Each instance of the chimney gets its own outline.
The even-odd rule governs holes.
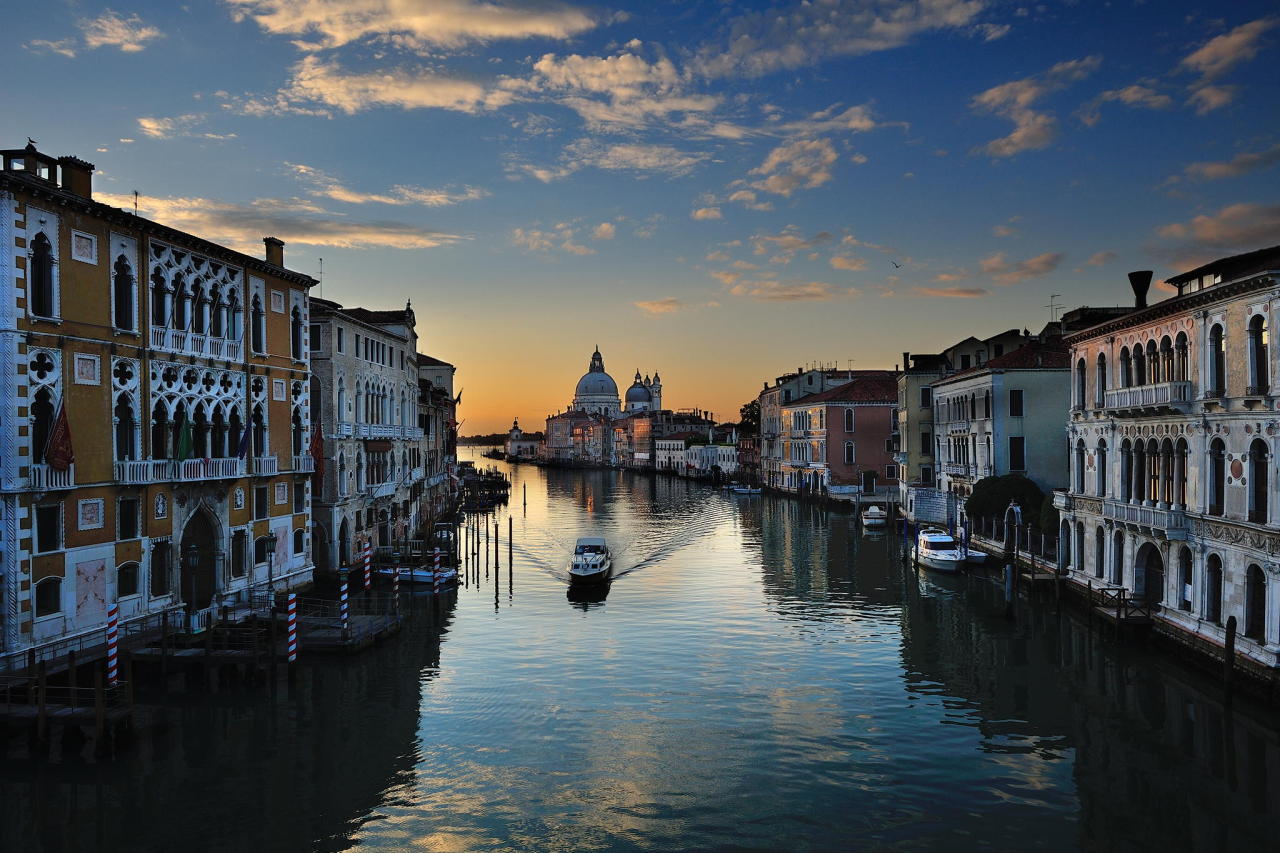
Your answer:
[[[1135,309],[1142,309],[1147,307],[1147,295],[1153,275],[1153,271],[1149,270],[1141,270],[1128,273],[1129,281],[1135,297]]]
[[[266,262],[275,266],[283,268],[283,258],[284,242],[274,237],[267,236],[263,238],[265,249],[265,258]]]
[[[63,156],[58,159],[58,164],[61,168],[62,182],[62,189],[66,191],[86,199],[92,199],[92,176],[95,169],[94,165],[73,156]]]

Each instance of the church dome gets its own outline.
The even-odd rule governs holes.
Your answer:
[[[639,372],[637,371],[633,385],[628,389],[625,399],[625,403],[649,403],[652,399],[649,389],[645,387],[641,379]]]
[[[605,396],[617,398],[618,390],[615,381],[605,372],[602,357],[597,347],[591,359],[589,371],[581,377],[576,386],[575,396],[579,398],[594,396]]]

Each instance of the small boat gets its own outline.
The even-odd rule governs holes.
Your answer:
[[[577,540],[569,570],[571,582],[600,582],[608,579],[612,564],[611,555],[604,539],[597,537],[584,537]]]
[[[756,487],[744,485],[735,486],[731,489],[735,494],[744,495],[750,495],[761,494],[763,490],[759,487]]]
[[[887,512],[881,507],[877,505],[871,505],[862,511],[861,516],[862,525],[866,528],[882,528],[887,524],[888,516]]]
[[[969,548],[964,549],[965,558],[965,562],[970,565],[980,565],[984,564],[988,556],[986,553]]]
[[[961,545],[943,530],[936,528],[924,528],[919,533],[917,539],[917,553],[919,562],[929,568],[939,572],[956,573],[965,560]]]
[[[433,571],[433,567],[429,564],[421,566],[400,566],[396,567],[386,566],[374,570],[376,575],[390,581],[397,573],[401,584],[435,585],[437,576]],[[455,567],[441,565],[438,576],[441,585],[454,585],[458,580],[458,575]]]

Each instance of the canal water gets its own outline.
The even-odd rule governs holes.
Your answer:
[[[735,496],[683,481],[627,473],[551,470],[514,466],[512,503],[487,519],[501,530],[500,562],[442,603],[420,596],[417,617],[401,635],[359,656],[306,664],[292,688],[151,686],[138,697],[154,707],[155,721],[113,760],[96,762],[65,752],[35,761],[12,739],[0,770],[0,849],[7,851],[466,851],[939,849],[944,850],[1264,850],[1280,839],[1280,729],[1275,712],[1222,701],[1218,688],[1171,658],[1116,641],[1069,607],[1019,605],[1010,621],[996,586],[977,578],[918,576],[900,563],[892,540],[857,532],[851,517],[768,496]],[[566,581],[566,558],[579,535],[604,535],[616,553],[615,581],[593,601],[572,600]],[[515,531],[514,566],[507,567],[508,515]]]

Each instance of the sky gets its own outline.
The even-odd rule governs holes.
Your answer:
[[[635,371],[661,373],[666,407],[705,409],[727,420],[771,378],[812,363],[869,369],[899,365],[903,351],[935,352],[962,338],[1048,323],[1049,307],[1130,303],[1127,270],[1155,269],[1157,280],[1218,257],[1280,243],[1279,12],[1273,2],[1000,2],[993,0],[576,3],[463,0],[236,0],[178,3],[49,1],[6,14],[0,46],[7,148],[34,138],[44,153],[77,155],[96,164],[95,198],[139,213],[260,257],[264,234],[284,239],[286,266],[323,278],[321,296],[344,304],[387,309],[412,300],[423,350],[456,365],[464,434],[503,430],[517,415],[528,430],[566,406],[596,344],[623,393]]]

